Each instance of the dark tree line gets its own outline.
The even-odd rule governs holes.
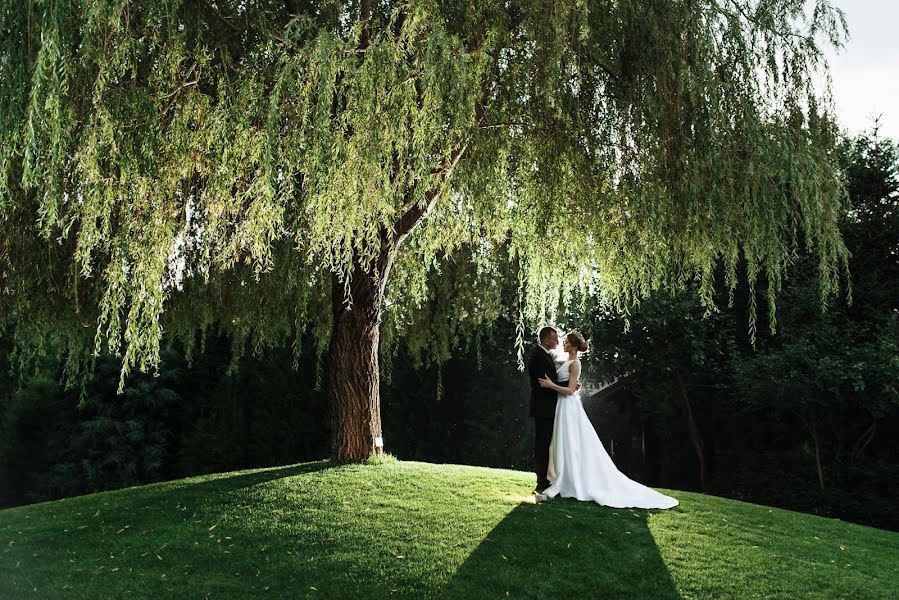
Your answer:
[[[327,405],[324,394],[305,382],[315,380],[314,367],[294,370],[289,350],[261,358],[243,357],[234,373],[229,373],[230,351],[225,339],[209,338],[207,346],[190,366],[175,348],[166,349],[158,376],[140,374],[129,379],[122,395],[117,394],[121,361],[108,355],[98,359],[97,375],[83,389],[66,390],[57,382],[58,370],[49,365],[21,384],[6,377],[0,379],[0,506],[44,500],[200,474],[318,459],[327,454]]]

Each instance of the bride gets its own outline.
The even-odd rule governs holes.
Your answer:
[[[548,497],[571,497],[583,501],[591,500],[605,506],[620,508],[670,508],[677,505],[678,501],[630,479],[618,470],[609,456],[587,416],[577,390],[581,368],[578,352],[585,352],[589,346],[579,332],[570,332],[564,337],[563,348],[569,358],[557,370],[559,384],[555,384],[548,378],[539,379],[541,387],[554,389],[558,395],[550,453],[548,475],[551,485],[542,492]]]

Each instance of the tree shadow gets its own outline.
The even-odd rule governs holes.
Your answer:
[[[173,485],[177,487],[185,486],[192,494],[196,493],[202,495],[210,488],[214,489],[216,493],[227,493],[269,482],[274,480],[287,478],[302,474],[326,471],[341,466],[328,460],[262,469],[255,469],[250,472],[235,472],[219,475],[200,476],[187,478],[183,480],[164,482],[153,485],[168,486],[165,494],[171,494]],[[197,477],[206,479],[197,482]]]
[[[83,502],[96,502],[103,506],[107,506],[111,503],[118,505],[142,504],[147,505],[157,501],[169,502],[190,497],[207,498],[211,495],[224,495],[271,481],[316,472],[323,472],[341,466],[327,460],[284,466],[219,474],[191,476],[183,479],[165,481],[139,486],[110,490],[65,498],[56,501],[59,510],[79,505]]]
[[[615,509],[569,499],[554,499],[542,504],[522,503],[502,519],[458,569],[443,591],[444,597],[502,597],[525,598],[548,597],[646,598],[681,598],[660,553],[648,524],[652,511],[633,509]]]

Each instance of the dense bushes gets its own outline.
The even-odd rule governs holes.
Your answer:
[[[0,461],[8,472],[3,503],[16,503],[56,498],[168,479],[172,475],[171,458],[180,397],[170,386],[178,377],[178,370],[165,370],[158,378],[142,375],[131,378],[122,395],[117,395],[118,361],[104,359],[99,362],[96,376],[83,391],[67,391],[43,374],[7,396],[1,422]]]
[[[166,350],[159,376],[136,374],[129,377],[122,395],[117,394],[120,361],[107,355],[98,359],[97,373],[84,390],[64,390],[53,378],[52,364],[21,387],[7,377],[0,381],[0,491],[0,505],[12,505],[164,480],[186,475],[317,459],[327,454],[328,432],[323,392],[313,390],[314,372],[293,370],[291,353],[273,353],[263,359],[243,358],[236,373],[227,374],[230,357],[222,340],[211,339],[196,363],[188,367],[176,350]]]

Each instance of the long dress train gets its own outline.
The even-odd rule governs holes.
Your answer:
[[[678,501],[630,479],[619,471],[609,456],[585,412],[579,392],[569,396],[559,395],[550,452],[548,475],[551,485],[543,493],[549,497],[560,496],[574,498],[583,501],[594,501],[605,506],[621,508],[671,508],[677,505]],[[557,371],[560,384],[565,385],[569,377],[568,373],[572,361],[566,361]]]

